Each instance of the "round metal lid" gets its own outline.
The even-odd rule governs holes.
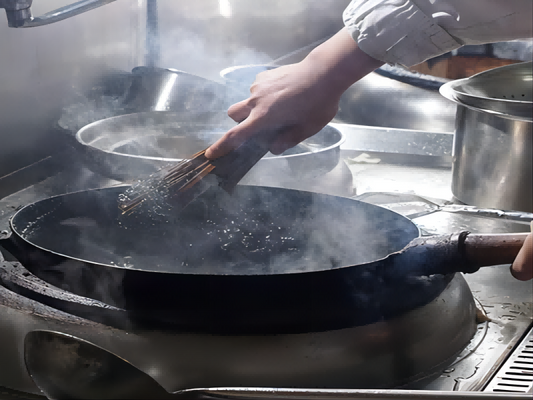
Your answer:
[[[497,68],[482,72],[471,77],[450,82],[441,87],[441,94],[453,101],[462,105],[473,107],[481,111],[498,114],[508,118],[525,120],[529,121],[533,120],[533,62],[525,62]]]

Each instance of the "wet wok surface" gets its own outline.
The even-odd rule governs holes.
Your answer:
[[[157,204],[146,204],[139,210],[129,215],[122,215],[117,207],[118,196],[124,191],[124,187],[77,193],[46,200],[24,208],[24,216],[14,219],[13,228],[25,239],[37,246],[68,257],[124,268],[169,273],[224,275],[265,275],[317,271],[374,261],[402,248],[419,233],[416,226],[399,215],[384,209],[349,199],[296,191],[246,187],[238,188],[233,196],[221,191],[213,190],[205,194],[177,215]]]

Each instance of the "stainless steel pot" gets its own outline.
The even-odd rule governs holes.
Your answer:
[[[451,89],[458,100],[467,105],[496,113],[501,113],[502,116],[509,115],[516,119],[531,120],[533,112],[532,62],[523,62],[489,70],[468,78],[456,80],[449,84],[449,88]]]
[[[502,98],[498,100],[494,97],[488,102],[482,102],[486,108],[477,107],[467,104],[459,98],[452,82],[442,86],[440,90],[442,95],[457,104],[455,135],[453,150],[452,191],[456,198],[465,203],[482,207],[533,212],[533,178],[532,174],[533,146],[533,121],[533,108],[530,108],[530,116],[523,114],[523,101],[519,105],[521,111],[513,114],[511,101]],[[528,80],[523,80],[523,92],[532,92],[531,68]],[[507,89],[508,79],[501,79],[501,90]],[[489,103],[507,102],[507,104],[492,108]],[[495,77],[491,83],[492,87],[499,85]],[[468,90],[463,82],[460,89]],[[484,77],[485,72],[474,77]],[[505,108],[509,113],[502,112]],[[493,69],[490,75],[494,76]]]

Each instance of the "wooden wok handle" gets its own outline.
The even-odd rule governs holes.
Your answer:
[[[464,251],[468,261],[479,266],[485,266],[505,264],[509,264],[513,262],[524,243],[528,233],[492,234],[473,234],[471,233],[466,236],[464,243]]]
[[[390,255],[382,262],[382,271],[386,271],[388,279],[397,279],[403,276],[429,276],[435,274],[449,274],[458,272],[467,273],[474,273],[481,267],[512,263],[516,257],[526,238],[529,233],[495,234],[474,234],[464,231],[455,234],[420,237],[413,240],[403,249],[399,252]]]

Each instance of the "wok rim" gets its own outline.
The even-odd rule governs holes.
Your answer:
[[[345,265],[324,269],[308,271],[295,271],[283,273],[259,274],[201,274],[154,270],[143,269],[138,267],[134,268],[128,268],[112,264],[106,264],[99,262],[82,259],[78,257],[69,256],[36,244],[28,239],[16,229],[14,220],[26,210],[43,202],[66,197],[67,196],[90,192],[105,191],[109,189],[122,188],[130,187],[132,185],[119,185],[76,191],[48,197],[26,205],[18,210],[10,219],[9,224],[12,231],[17,237],[22,240],[28,245],[39,250],[61,258],[95,266],[107,268],[112,268],[117,271],[126,271],[127,273],[144,274],[163,274],[173,276],[204,277],[216,277],[217,279],[254,278],[263,278],[268,277],[274,279],[276,278],[315,274],[322,274],[354,267],[361,268],[382,262],[390,256],[399,252],[413,240],[421,236],[421,231],[417,224],[408,218],[397,212],[381,206],[368,203],[352,198],[305,191],[300,190],[250,185],[237,185],[253,188],[299,192],[307,194],[337,198],[356,202],[366,206],[378,208],[383,212],[398,216],[404,222],[415,228],[417,236],[411,238],[405,246],[381,257],[373,260],[358,264]]]

